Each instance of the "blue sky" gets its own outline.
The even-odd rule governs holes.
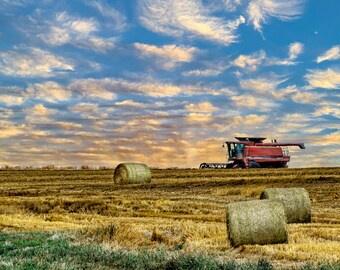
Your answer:
[[[221,143],[236,136],[258,136],[281,141],[305,141],[307,150],[291,148],[292,160],[289,167],[339,166],[340,154],[340,105],[340,2],[333,0],[186,0],[70,1],[1,0],[0,8],[0,165],[41,166],[52,164],[59,166],[114,166],[121,162],[145,162],[151,166],[166,167],[198,167],[201,162],[225,162],[225,153]]]

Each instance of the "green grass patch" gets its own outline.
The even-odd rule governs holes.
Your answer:
[[[158,250],[128,251],[120,249],[116,250],[110,249],[100,245],[92,244],[81,245],[71,236],[59,233],[28,232],[24,233],[16,233],[0,232],[0,270],[15,269],[30,269],[34,270],[45,269],[133,269],[137,270],[148,269],[164,269],[168,270],[173,269],[212,270],[235,269],[264,270],[275,269],[267,260],[260,260],[256,262],[237,262],[233,260],[228,261],[214,256],[210,256],[203,254],[188,254],[181,252],[175,252],[162,249]],[[326,270],[331,269],[340,269],[340,265],[307,266],[307,265],[301,269],[322,269]]]

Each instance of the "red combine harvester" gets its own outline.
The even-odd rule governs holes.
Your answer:
[[[288,142],[279,143],[277,140],[273,140],[269,143],[263,142],[266,138],[262,138],[234,137],[239,141],[226,141],[223,145],[223,147],[227,146],[227,151],[228,163],[204,163],[200,164],[200,169],[209,168],[219,169],[220,168],[283,168],[288,167],[287,164],[290,160],[290,154],[289,156],[288,146],[297,146],[301,149],[305,149],[304,143]]]

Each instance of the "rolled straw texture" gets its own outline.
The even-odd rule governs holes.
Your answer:
[[[124,184],[143,183],[147,183],[151,182],[151,172],[149,168],[146,164],[138,163],[120,163],[116,168],[114,172],[114,183],[117,184]]]
[[[271,189],[266,189],[261,193],[260,198],[261,199],[279,200],[283,202],[288,223],[311,223],[311,204],[310,200],[309,195],[306,189],[302,188],[269,188]]]
[[[287,224],[283,205],[280,201],[264,200],[253,200],[255,201],[237,202],[228,204],[227,209],[227,219],[226,217],[228,238],[232,246],[236,247],[241,245],[252,244],[274,244],[287,242],[288,237],[287,232]]]

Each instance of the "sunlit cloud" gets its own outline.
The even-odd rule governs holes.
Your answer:
[[[18,125],[2,123],[0,121],[0,138],[9,138],[15,136],[21,135],[21,134],[25,133],[25,129],[26,129],[25,125]]]
[[[107,100],[112,100],[116,99],[116,94],[111,91],[110,90],[110,84],[107,79],[102,80],[90,79],[85,79],[81,80],[75,80],[67,87],[70,89],[75,93],[82,97],[87,98],[99,98]]]
[[[20,96],[8,95],[4,94],[0,94],[0,103],[3,103],[9,106],[17,105],[21,105],[25,100],[24,97]]]
[[[43,33],[36,35],[39,37],[45,42],[53,46],[61,46],[66,44],[70,44],[80,48],[84,48],[104,53],[111,49],[115,46],[115,38],[103,38],[96,35],[94,33],[99,31],[99,24],[94,18],[87,19],[75,17],[69,15],[65,12],[61,12],[56,14],[54,21],[47,22],[49,29],[47,33]]]
[[[208,113],[209,114],[203,113],[189,113],[186,117],[187,121],[192,122],[209,122],[213,120],[213,119],[212,115]]]
[[[241,80],[240,83],[241,88],[251,90],[261,94],[263,94],[267,93],[275,95],[278,86],[285,81],[287,79],[283,79],[276,76],[272,76],[272,78],[261,78],[251,79]]]
[[[221,74],[225,71],[226,68],[224,67],[219,67],[215,68],[199,69],[187,71],[182,72],[182,75],[185,76],[191,76],[206,77],[217,76]]]
[[[194,47],[187,47],[172,45],[166,45],[159,47],[152,45],[145,44],[139,43],[135,43],[134,45],[136,49],[140,52],[143,57],[149,57],[153,56],[158,58],[158,62],[166,69],[171,69],[175,67],[177,63],[184,62],[189,62],[193,61],[195,52],[198,52],[198,49]]]
[[[218,110],[218,108],[214,106],[214,105],[209,102],[200,102],[202,103],[193,104],[189,104],[185,106],[185,109],[190,112],[197,113],[210,113],[214,111]]]
[[[329,68],[326,70],[318,70],[320,69],[313,70],[309,70],[307,75],[305,75],[305,78],[309,84],[310,85],[306,87],[309,89],[317,88],[332,89],[339,89],[340,87],[340,73],[336,70]]]
[[[122,100],[124,101],[116,102],[115,105],[122,107],[130,107],[143,108],[147,106],[144,103],[138,102],[131,100]]]
[[[340,119],[340,104],[337,105],[339,106],[323,106],[319,108],[318,108],[314,111],[313,115],[317,116],[330,115],[331,115]]]
[[[87,4],[92,7],[96,9],[101,15],[108,18],[112,20],[111,24],[114,29],[118,31],[122,31],[126,29],[127,27],[127,18],[121,13],[113,7],[107,2],[103,0],[89,0],[91,1],[87,1]]]
[[[337,132],[334,132],[327,134],[323,136],[312,138],[311,141],[316,144],[320,146],[325,146],[329,145],[331,146],[340,145],[340,131],[335,131]]]
[[[43,104],[38,104],[34,106],[29,108],[24,109],[25,115],[27,122],[32,123],[50,123],[50,116],[55,115],[56,115],[56,110],[45,107]]]
[[[43,100],[49,102],[53,102],[55,103],[60,101],[64,101],[68,100],[72,96],[72,92],[69,90],[65,89],[59,84],[55,82],[51,81],[49,81],[42,83],[38,83],[31,85],[27,88],[27,93],[31,98]]]
[[[139,19],[142,24],[151,31],[167,35],[180,37],[185,35],[209,40],[227,45],[236,42],[237,36],[235,32],[239,25],[245,22],[243,15],[232,21],[210,15],[208,11],[200,0],[190,0],[186,1],[176,0],[172,1],[162,0],[141,0],[139,6],[140,14]]]
[[[270,17],[273,17],[283,21],[287,21],[297,19],[301,14],[303,9],[303,5],[304,1],[302,0],[293,0],[289,1],[283,0],[251,0],[247,8],[247,13],[249,20],[253,25],[255,29],[261,32],[262,30],[262,25],[267,23]]]
[[[259,111],[268,111],[272,109],[273,108],[278,106],[276,103],[271,100],[261,97],[256,97],[253,95],[237,95],[239,96],[234,96],[230,97],[230,98],[238,108],[244,108],[255,109]]]
[[[302,43],[298,42],[294,42],[289,45],[289,59],[292,60],[296,59],[302,52],[303,54],[303,51],[304,47]]]
[[[36,48],[15,48],[15,50],[11,51],[0,52],[0,72],[8,76],[31,77],[53,77],[64,72],[74,70],[74,66],[71,61],[64,59],[66,58],[56,56],[46,51]]]
[[[301,91],[296,93],[292,96],[292,100],[297,103],[308,104],[314,104],[320,100],[320,99],[323,95],[307,92],[301,92]]]
[[[337,45],[328,50],[323,54],[317,57],[316,62],[319,63],[324,62],[322,61],[327,61],[336,60],[340,59],[340,46],[338,45]]]
[[[231,63],[232,65],[243,69],[252,72],[256,71],[259,67],[266,66],[285,66],[296,65],[297,63],[293,61],[302,51],[302,44],[296,42],[297,45],[290,45],[289,50],[289,58],[284,58],[282,59],[274,57],[270,57],[262,50],[249,55],[240,55],[235,59]]]

